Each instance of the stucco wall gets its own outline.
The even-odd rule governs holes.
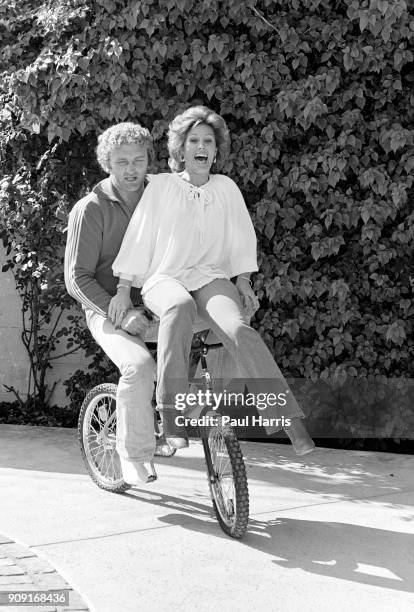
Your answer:
[[[0,243],[0,401],[11,401],[15,398],[5,390],[4,385],[14,386],[22,397],[26,396],[29,377],[29,360],[24,346],[21,339],[22,324],[21,305],[21,300],[15,288],[15,284],[11,272],[1,272],[1,268],[5,262],[5,251]],[[77,353],[64,357],[53,362],[53,368],[48,375],[48,382],[51,386],[54,381],[58,382],[51,400],[52,404],[63,406],[67,405],[67,399],[65,393],[65,388],[62,384],[70,375],[78,369],[85,369],[88,362],[79,350]],[[60,351],[64,353],[64,345]]]

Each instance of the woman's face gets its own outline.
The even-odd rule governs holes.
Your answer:
[[[191,128],[187,135],[182,151],[185,165],[185,169],[190,175],[208,175],[215,158],[217,152],[215,135],[214,131],[209,125],[201,123]]]

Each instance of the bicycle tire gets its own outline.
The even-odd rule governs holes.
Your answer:
[[[119,457],[115,447],[116,439],[116,395],[117,385],[110,383],[105,383],[95,387],[88,392],[82,404],[78,421],[78,439],[82,457],[88,472],[93,481],[102,489],[115,493],[122,493],[132,487],[123,480]]]
[[[235,431],[231,426],[222,424],[219,419],[218,424],[211,427],[202,439],[207,467],[208,481],[214,510],[221,528],[227,535],[237,539],[241,538],[247,529],[249,517],[249,496],[246,472],[243,456]],[[231,478],[233,485],[230,498],[224,494],[224,487],[222,467],[218,465],[218,454],[215,448],[219,444],[219,452],[223,457],[225,449],[228,459],[225,468],[231,470]]]

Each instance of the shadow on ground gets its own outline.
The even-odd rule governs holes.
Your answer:
[[[414,565],[414,534],[405,533],[336,522],[311,521],[280,517],[268,520],[250,519],[247,533],[241,541],[242,545],[274,556],[274,563],[285,568],[299,568],[304,571],[324,576],[337,578],[363,584],[406,592],[414,592],[414,578],[411,570]],[[123,494],[130,498],[179,511],[159,517],[161,523],[221,538],[229,538],[220,529],[210,506],[196,502],[192,499],[184,499],[160,493],[146,493],[137,492]]]
[[[351,500],[357,497],[364,498],[361,502],[369,501],[369,498],[389,495],[413,489],[412,471],[406,467],[406,456],[390,454],[319,449],[303,458],[296,457],[289,446],[282,445],[255,443],[241,443],[245,456],[249,480],[257,480],[266,485],[283,487],[311,494],[318,494],[321,500],[331,500],[334,495],[336,500]],[[0,427],[0,468],[7,468],[69,474],[87,475],[81,458],[77,440],[77,431],[72,429],[4,425]],[[171,458],[157,458],[155,463],[205,473],[205,463],[201,452],[195,452],[190,449],[179,452]],[[191,444],[200,445],[199,441]]]

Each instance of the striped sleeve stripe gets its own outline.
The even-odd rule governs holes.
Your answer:
[[[101,309],[89,299],[81,290],[75,279],[75,267],[78,254],[81,229],[86,207],[93,195],[83,201],[77,204],[76,209],[69,217],[68,232],[68,242],[67,247],[68,251],[68,255],[65,259],[65,275],[69,291],[73,297],[79,301],[85,306],[106,316],[106,312]]]

